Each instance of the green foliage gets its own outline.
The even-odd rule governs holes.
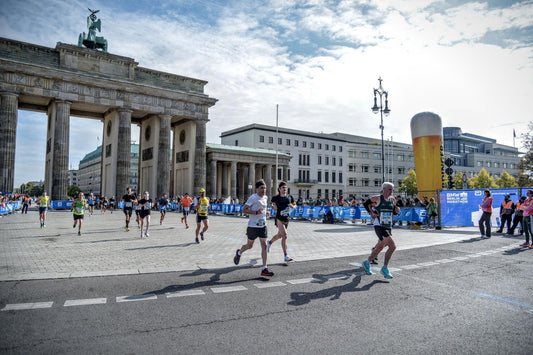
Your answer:
[[[44,190],[44,186],[40,185],[41,186],[33,186],[33,184],[29,183],[26,185],[32,185],[30,186],[32,187],[28,188],[26,193],[30,196],[41,196]]]
[[[519,168],[521,169],[523,174],[527,174],[529,178],[533,177],[533,122],[530,122],[528,126],[529,132],[521,135],[522,142],[524,147],[526,151],[519,164]]]
[[[518,183],[517,179],[512,176],[506,171],[504,170],[500,177],[496,179],[496,183],[500,188],[513,187],[518,187]]]
[[[462,189],[463,187],[463,172],[458,172],[452,177],[454,186],[453,189]],[[468,189],[468,186],[467,187]]]
[[[410,169],[406,178],[404,178],[399,188],[399,192],[402,193],[406,192],[408,196],[413,196],[417,195],[418,191],[416,179],[416,174],[414,170]]]
[[[524,173],[520,173],[520,174],[517,181],[517,185],[520,187],[529,187],[533,186],[533,179],[528,175]]]
[[[479,173],[480,174],[473,175],[475,176],[469,179],[468,180],[468,187],[471,188],[477,189],[486,188],[497,188],[498,186],[494,180],[494,178],[490,175],[489,174],[485,168],[482,168]]]
[[[76,185],[69,185],[67,191],[67,195],[72,198],[76,198],[79,194],[81,191],[81,189]]]

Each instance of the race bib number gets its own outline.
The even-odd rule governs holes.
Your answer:
[[[266,217],[267,216],[263,215],[261,217],[256,223],[257,226],[265,226],[266,224]]]
[[[290,211],[291,211],[290,207],[288,207],[279,213],[281,214],[279,215],[284,216],[288,216],[290,215]]]
[[[392,212],[381,212],[380,219],[381,223],[384,224],[392,224],[392,218],[393,216]]]
[[[201,205],[200,207],[200,211],[203,212],[209,211],[208,210],[208,206],[206,205]]]
[[[184,207],[184,211],[188,211],[186,212],[190,211],[190,207]]]
[[[151,203],[148,202],[143,208],[145,210],[149,210],[151,207]]]
[[[133,206],[132,202],[125,202],[125,207],[131,208]]]
[[[81,207],[75,207],[76,212],[78,213],[82,213],[83,212],[83,208]]]

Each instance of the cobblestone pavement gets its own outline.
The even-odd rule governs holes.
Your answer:
[[[133,217],[129,232],[124,231],[125,219],[121,211],[103,214],[97,210],[92,216],[86,215],[81,237],[77,235],[77,228],[73,229],[72,213],[68,211],[49,211],[46,228],[40,229],[37,210],[30,210],[28,214],[16,214],[0,217],[0,281],[81,277],[134,274],[220,268],[234,265],[232,260],[235,252],[246,240],[245,234],[247,218],[232,216],[209,216],[210,228],[205,234],[205,240],[196,245],[194,232],[195,223],[188,229],[180,222],[181,214],[169,211],[163,224],[159,225],[159,212],[152,212],[152,223],[149,230],[150,237],[140,239],[140,232]],[[320,222],[300,221],[291,221],[289,227],[289,255],[298,261],[354,256],[354,262],[366,257],[377,240],[372,227],[360,222],[329,225]],[[476,227],[451,228],[440,230],[412,230],[405,227],[393,228],[393,236],[397,245],[397,253],[402,250],[454,242],[480,236]],[[240,265],[261,265],[260,247],[258,241],[253,249],[243,254]],[[283,263],[283,255],[280,240],[273,245],[269,258],[269,265]],[[268,224],[268,233],[271,238],[277,230],[272,219]],[[194,222],[195,215],[188,217]]]

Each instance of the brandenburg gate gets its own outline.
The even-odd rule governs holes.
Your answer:
[[[102,158],[102,181],[101,194],[107,196],[122,196],[129,183],[130,162],[131,124],[140,125],[139,191],[149,191],[153,197],[176,192],[188,191],[198,195],[199,189],[206,186],[206,125],[208,121],[208,110],[218,101],[204,93],[205,81],[140,67],[134,59],[88,48],[61,43],[51,48],[4,38],[0,38],[0,191],[14,191],[14,163],[18,109],[46,112],[48,116],[46,147],[45,188],[53,200],[67,199],[67,191],[70,123],[68,119],[72,116],[99,120],[103,123]],[[175,139],[171,143],[171,130]]]

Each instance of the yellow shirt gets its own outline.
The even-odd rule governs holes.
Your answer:
[[[40,200],[40,206],[43,207],[48,207],[49,203],[49,197],[47,196],[45,197],[41,197]]]
[[[198,215],[201,216],[206,216],[208,215],[209,201],[206,197],[201,197],[199,198],[198,199],[198,204],[199,206],[198,211]]]

